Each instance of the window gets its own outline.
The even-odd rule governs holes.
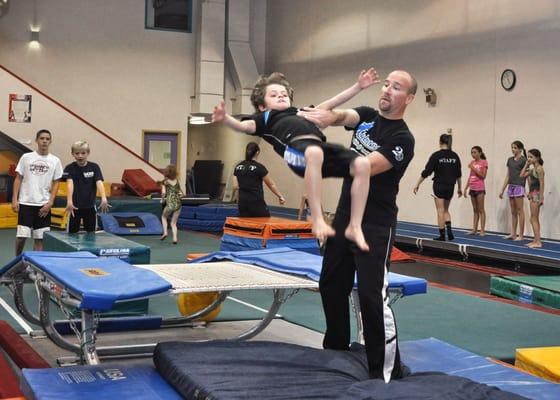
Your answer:
[[[152,29],[178,31],[190,33],[192,24],[192,0],[146,0],[146,19],[145,24],[147,29]]]

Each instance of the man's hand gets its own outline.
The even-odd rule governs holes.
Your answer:
[[[316,108],[305,107],[305,108],[299,110],[297,114],[298,116],[302,117],[311,122],[319,128],[323,129],[335,123],[337,119],[337,115],[334,111],[330,111]]]
[[[48,202],[41,207],[38,213],[39,217],[44,218],[42,217],[46,217],[49,213],[51,209],[52,205],[50,202]]]
[[[371,69],[361,71],[358,78],[358,84],[361,90],[366,89],[375,84],[380,83],[380,79],[378,74],[376,70],[373,68],[369,68]]]
[[[223,99],[216,107],[215,105],[212,115],[212,122],[221,122],[225,119],[226,113],[225,101]]]

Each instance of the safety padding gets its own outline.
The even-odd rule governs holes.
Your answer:
[[[17,213],[13,212],[11,205],[11,203],[6,203],[4,204],[0,204],[0,228],[13,228],[17,227],[17,221],[18,217]]]
[[[52,208],[51,211],[51,228],[57,229],[60,230],[65,230],[68,222],[69,217],[67,213],[65,208]]]
[[[47,361],[36,352],[6,321],[0,321],[0,346],[5,353],[9,356],[15,365],[19,368],[47,368],[50,366]]]
[[[223,227],[223,221],[189,219],[183,219],[179,218],[177,222],[178,228],[182,230],[188,230],[204,232],[212,232],[217,233],[222,231]]]
[[[314,238],[312,231],[312,224],[307,221],[292,220],[278,217],[256,218],[228,217],[225,222],[224,229],[224,233],[236,236],[251,237],[256,237],[264,239],[303,238]]]
[[[553,308],[560,309],[560,276],[494,276],[491,278],[490,293],[502,297],[526,303]]]
[[[161,221],[156,215],[150,213],[136,212],[117,212],[113,213],[106,213],[100,214],[101,225],[104,231],[118,235],[161,235],[163,232]]]
[[[130,190],[137,195],[141,197],[147,196],[153,193],[161,193],[161,186],[142,169],[124,169],[122,177],[122,181],[126,186]]]
[[[553,382],[560,383],[560,347],[543,347],[541,348],[524,348],[516,349],[515,366],[534,375],[538,376]]]
[[[299,250],[318,255],[320,252],[318,241],[313,236],[311,223],[306,221],[293,220],[275,217],[259,218],[228,217],[225,222],[224,227],[224,234],[221,241],[220,250],[227,251],[235,251],[254,250],[268,248],[289,247],[293,249]]]
[[[32,370],[24,369],[22,373],[21,387],[26,399],[31,400],[52,400],[56,399],[79,400],[124,399],[177,400],[181,399],[180,395],[160,376],[152,366],[141,365],[133,366],[118,364],[104,364],[92,366],[81,366]]]
[[[115,303],[128,300],[143,299],[156,295],[167,293],[171,288],[171,284],[152,271],[135,266],[113,257],[97,257],[88,252],[61,253],[44,251],[36,252],[24,252],[23,256],[26,261],[39,269],[57,283],[78,297],[79,304],[77,308],[98,311],[108,311],[114,308]]]
[[[178,309],[183,316],[189,316],[207,307],[219,298],[219,292],[209,292],[207,293],[183,293],[178,295],[177,300]],[[200,318],[196,319],[196,321],[202,321],[209,322],[214,320],[219,314],[221,310],[221,305],[214,310]]]

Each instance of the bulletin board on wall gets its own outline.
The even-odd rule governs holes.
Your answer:
[[[8,121],[16,123],[31,123],[31,111],[32,95],[13,94],[13,93],[9,95],[9,100]]]

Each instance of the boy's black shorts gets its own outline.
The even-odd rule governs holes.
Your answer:
[[[19,207],[18,218],[17,237],[28,238],[33,237],[35,239],[43,239],[43,233],[50,230],[51,220],[51,215],[50,211],[45,217],[40,217],[39,212],[42,206],[35,206],[20,204]]]
[[[350,171],[351,165],[355,158],[359,156],[356,152],[339,144],[323,142],[310,139],[303,139],[292,142],[286,149],[284,154],[284,158],[291,170],[295,172],[298,176],[303,177],[305,172],[305,160],[304,153],[307,148],[311,145],[319,146],[323,150],[324,156],[322,168],[322,175],[324,178],[331,177],[338,177],[343,178],[351,176]]]

